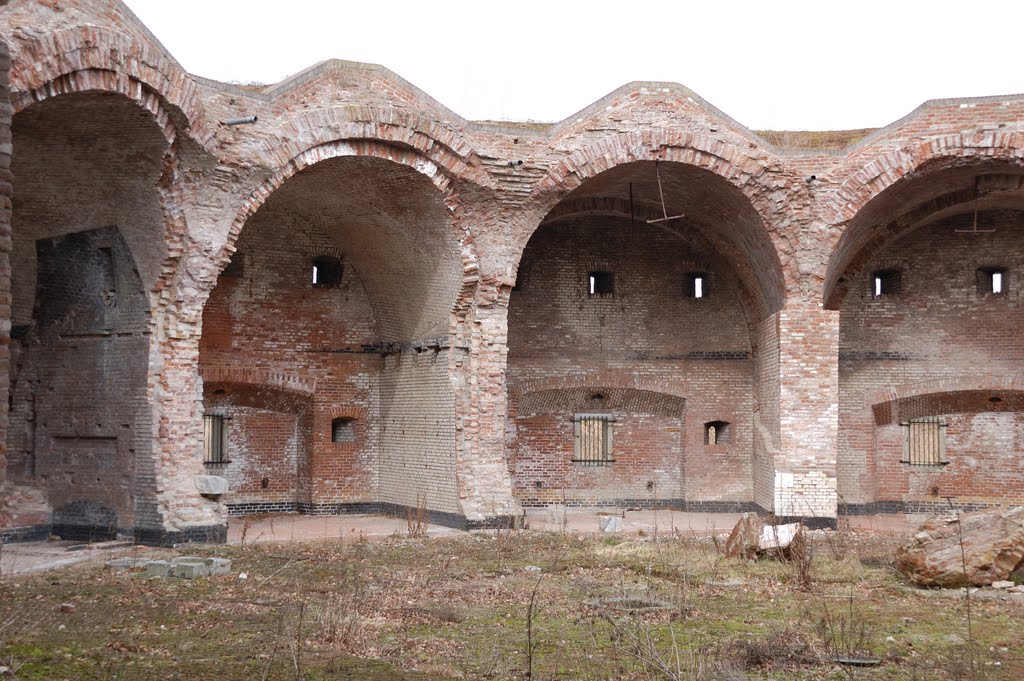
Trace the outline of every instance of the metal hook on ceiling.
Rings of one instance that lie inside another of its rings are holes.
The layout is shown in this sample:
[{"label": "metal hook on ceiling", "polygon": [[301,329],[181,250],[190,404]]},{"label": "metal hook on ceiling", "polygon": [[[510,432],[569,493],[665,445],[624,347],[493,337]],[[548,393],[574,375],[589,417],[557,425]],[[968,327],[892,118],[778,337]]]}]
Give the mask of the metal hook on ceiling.
[{"label": "metal hook on ceiling", "polygon": [[646,220],[647,224],[651,224],[658,223],[685,217],[685,215],[681,214],[669,217],[667,211],[660,174],[659,160],[655,160],[656,174],[660,200],[663,213],[663,218],[653,219]]},{"label": "metal hook on ceiling", "polygon": [[979,184],[980,176],[975,176],[974,181],[973,204],[973,220],[972,229],[968,230],[960,229],[954,229],[955,233],[979,234],[988,233],[992,233],[996,231],[995,229],[978,230],[978,211],[979,189]]}]

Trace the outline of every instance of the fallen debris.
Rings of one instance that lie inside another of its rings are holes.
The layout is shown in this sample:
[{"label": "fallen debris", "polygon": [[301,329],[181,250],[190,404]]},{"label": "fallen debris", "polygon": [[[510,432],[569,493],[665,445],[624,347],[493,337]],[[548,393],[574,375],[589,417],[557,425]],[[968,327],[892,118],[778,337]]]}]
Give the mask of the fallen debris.
[{"label": "fallen debris", "polygon": [[952,512],[928,519],[918,529],[909,543],[896,551],[896,568],[912,582],[921,586],[951,588],[969,586],[986,586],[1008,581],[1012,573],[1024,566],[1024,507],[997,508],[965,513]]}]

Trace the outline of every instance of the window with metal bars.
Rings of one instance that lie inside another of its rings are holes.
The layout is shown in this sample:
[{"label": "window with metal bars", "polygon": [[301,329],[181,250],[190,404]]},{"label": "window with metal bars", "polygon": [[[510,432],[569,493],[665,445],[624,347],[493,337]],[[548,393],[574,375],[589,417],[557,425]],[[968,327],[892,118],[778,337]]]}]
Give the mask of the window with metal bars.
[{"label": "window with metal bars", "polygon": [[596,465],[607,465],[613,463],[612,452],[612,425],[614,418],[609,414],[577,414],[574,418],[574,462],[583,464]]},{"label": "window with metal bars", "polygon": [[946,423],[944,417],[937,416],[912,419],[903,425],[905,429],[904,434],[903,462],[911,465],[930,466],[939,466],[947,464],[945,441],[945,435]]},{"label": "window with metal bars", "polygon": [[224,464],[229,463],[227,458],[228,450],[228,433],[227,422],[229,417],[217,414],[207,414],[203,416],[204,436],[204,464]]}]

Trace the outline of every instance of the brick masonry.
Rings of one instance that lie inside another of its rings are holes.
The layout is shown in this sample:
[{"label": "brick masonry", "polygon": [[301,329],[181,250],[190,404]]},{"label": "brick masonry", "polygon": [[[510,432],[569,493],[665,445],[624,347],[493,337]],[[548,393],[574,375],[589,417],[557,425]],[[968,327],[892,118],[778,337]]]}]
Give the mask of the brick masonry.
[{"label": "brick masonry", "polygon": [[[687,89],[671,83],[630,83],[558,124],[468,122],[384,67],[330,60],[267,88],[242,88],[189,75],[117,0],[0,3],[0,25],[11,55],[0,49],[0,382],[12,408],[0,407],[0,528],[5,539],[36,536],[47,528],[82,537],[128,533],[154,541],[221,538],[228,513],[275,510],[317,513],[422,509],[449,524],[466,527],[510,524],[525,505],[656,506],[711,510],[755,508],[826,523],[839,512],[940,508],[948,495],[977,506],[1024,502],[1021,316],[1024,170],[1024,99],[1013,96],[931,101],[886,128],[819,135],[750,131]],[[573,463],[573,416],[593,411],[613,416],[613,462],[605,467]],[[926,469],[901,462],[908,418],[943,416],[948,463]],[[203,464],[203,412],[229,415],[228,464]],[[194,479],[205,472],[226,476],[231,491],[220,499],[200,496]],[[335,257],[343,270],[336,285],[313,286],[312,264]],[[899,271],[900,291],[871,296],[872,274]],[[590,296],[586,276],[592,271],[614,273],[614,293]],[[983,293],[978,271],[1004,268],[1006,292]],[[685,283],[694,273],[705,276],[709,295],[694,300]],[[256,115],[257,124],[228,127],[224,120]],[[345,436],[332,442],[334,420],[345,419]],[[706,443],[709,422],[726,437]]]}]

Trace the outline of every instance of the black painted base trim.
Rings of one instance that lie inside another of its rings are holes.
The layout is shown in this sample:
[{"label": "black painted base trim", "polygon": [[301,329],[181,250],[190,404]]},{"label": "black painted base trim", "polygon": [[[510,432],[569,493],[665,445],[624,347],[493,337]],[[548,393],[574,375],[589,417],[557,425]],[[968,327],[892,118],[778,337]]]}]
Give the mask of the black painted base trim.
[{"label": "black painted base trim", "polygon": [[193,526],[177,531],[169,531],[159,528],[135,528],[133,534],[134,539],[137,543],[155,546],[170,546],[189,543],[207,543],[224,544],[227,539],[227,525],[208,525],[204,526]]},{"label": "black painted base trim", "polygon": [[131,536],[131,530],[124,530],[113,526],[69,523],[56,523],[52,525],[51,534],[63,540],[86,542],[90,543],[95,542],[109,541],[115,539],[119,536]]},{"label": "black painted base trim", "polygon": [[609,508],[632,510],[669,510],[700,513],[726,513],[763,512],[754,502],[732,501],[707,501],[676,499],[653,499],[647,498],[635,499],[626,498],[622,499],[570,499],[555,502],[526,499],[519,499],[522,508],[541,509],[556,505],[563,505],[568,508],[594,509]]},{"label": "black painted base trim", "polygon": [[107,541],[118,538],[132,538],[136,543],[154,546],[169,546],[188,543],[225,543],[227,539],[227,525],[215,525],[190,527],[180,531],[169,531],[159,528],[112,528],[107,526],[80,525],[65,523],[50,525],[40,525],[0,530],[0,543],[43,541],[52,536],[65,540],[89,543]]},{"label": "black painted base trim", "polygon": [[837,529],[837,518],[831,517],[809,516],[772,516],[776,524],[803,523],[808,529]]},{"label": "black painted base trim", "polygon": [[980,502],[958,503],[955,499],[952,508],[946,499],[934,501],[877,501],[858,504],[840,504],[838,508],[839,515],[850,515],[903,514],[920,513],[937,514],[956,509],[966,512],[1004,506],[1004,504]]},{"label": "black painted base trim", "polygon": [[51,525],[38,525],[10,528],[0,530],[0,544],[18,542],[45,541],[51,534]]}]

